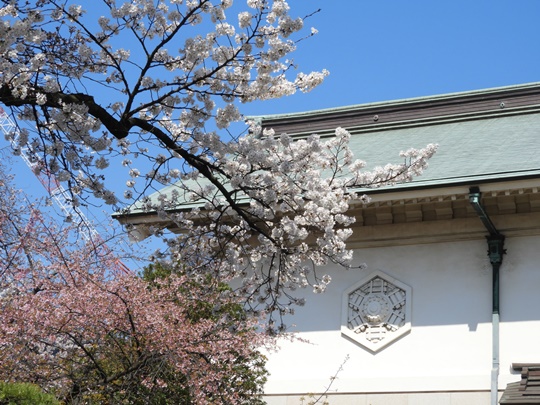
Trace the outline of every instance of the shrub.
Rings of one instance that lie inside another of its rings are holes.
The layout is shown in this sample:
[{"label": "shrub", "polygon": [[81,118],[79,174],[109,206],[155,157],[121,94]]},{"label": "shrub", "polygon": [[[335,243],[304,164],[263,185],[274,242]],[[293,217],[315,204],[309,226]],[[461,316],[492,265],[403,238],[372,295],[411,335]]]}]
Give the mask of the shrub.
[{"label": "shrub", "polygon": [[44,393],[38,386],[27,383],[12,383],[0,382],[0,405],[61,405],[52,395]]}]

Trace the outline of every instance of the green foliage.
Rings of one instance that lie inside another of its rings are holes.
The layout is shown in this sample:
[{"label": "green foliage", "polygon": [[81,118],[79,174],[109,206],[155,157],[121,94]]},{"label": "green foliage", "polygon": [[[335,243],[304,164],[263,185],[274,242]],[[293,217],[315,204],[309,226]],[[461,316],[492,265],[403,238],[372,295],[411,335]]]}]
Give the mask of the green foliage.
[{"label": "green foliage", "polygon": [[152,375],[145,378],[142,374],[139,379],[133,379],[127,384],[123,383],[122,387],[109,386],[99,387],[92,392],[85,393],[79,396],[79,402],[88,405],[191,405],[192,403],[186,378],[178,373],[164,361],[154,365],[150,364],[148,368],[152,371]]},{"label": "green foliage", "polygon": [[[253,351],[250,356],[243,356],[239,355],[235,358],[233,366],[234,371],[224,383],[228,385],[229,389],[247,393],[243,402],[247,405],[262,405],[266,403],[259,398],[263,393],[262,388],[266,382],[268,373],[265,367],[267,358],[258,351]],[[229,320],[230,327],[234,329],[234,325],[246,319],[246,313],[242,305],[237,302],[227,302],[219,303],[206,301],[203,296],[195,295],[191,301],[191,305],[186,310],[189,320],[194,323],[204,320],[211,320],[216,321],[225,317]],[[165,279],[174,273],[183,272],[157,261],[144,268],[140,276],[154,288],[159,288],[157,281]],[[197,291],[202,291],[209,289],[222,292],[231,291],[230,286],[225,283],[217,282],[209,275],[202,281],[190,281],[178,292],[185,295]],[[193,403],[188,399],[187,392],[181,397],[182,401],[174,402],[183,405],[189,405]],[[156,402],[155,405],[166,405],[170,402]],[[186,379],[177,375],[176,379],[181,379],[184,385]],[[167,377],[162,380],[167,381]]]},{"label": "green foliage", "polygon": [[[204,320],[217,320],[225,315],[230,319],[232,323],[241,321],[245,318],[246,314],[243,307],[240,303],[232,302],[222,303],[208,302],[202,297],[193,296],[192,305],[186,309],[189,319],[194,323]],[[157,262],[145,267],[141,273],[141,277],[152,286],[157,287],[156,280],[165,279],[174,272],[178,274],[178,270],[172,268],[159,262]],[[202,282],[191,281],[187,283],[179,293],[184,294],[188,294],[192,291],[200,291],[206,289],[214,289],[220,292],[231,291],[230,286],[222,282],[215,282],[209,274]]]},{"label": "green foliage", "polygon": [[0,405],[61,405],[52,395],[42,392],[38,386],[26,383],[12,383],[0,382]]},{"label": "green foliage", "polygon": [[[188,381],[184,376],[176,372],[166,358],[158,354],[149,352],[145,357],[145,364],[133,375],[128,378],[119,378],[102,385],[80,387],[75,384],[69,397],[63,399],[66,404],[107,405],[191,405]],[[129,365],[125,364],[127,357],[110,350],[108,358],[100,358],[100,369],[107,375],[120,375]],[[120,353],[131,353],[136,350],[131,339],[114,339],[115,343]],[[88,372],[98,374],[99,372],[88,367]]]},{"label": "green foliage", "polygon": [[147,266],[143,268],[142,272],[140,274],[141,278],[146,281],[152,285],[155,285],[156,280],[160,279],[164,279],[172,274],[172,268],[164,265],[159,262],[155,262],[157,263],[152,263]]}]

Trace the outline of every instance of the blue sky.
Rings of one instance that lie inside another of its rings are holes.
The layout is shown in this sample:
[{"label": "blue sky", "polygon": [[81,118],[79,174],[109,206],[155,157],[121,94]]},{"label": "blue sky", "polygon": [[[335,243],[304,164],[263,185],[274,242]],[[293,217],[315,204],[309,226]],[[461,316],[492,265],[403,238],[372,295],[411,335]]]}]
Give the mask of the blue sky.
[{"label": "blue sky", "polygon": [[[298,44],[298,49],[293,56],[301,71],[329,69],[330,75],[322,85],[310,93],[265,102],[243,105],[242,112],[246,115],[262,115],[303,111],[357,104],[511,85],[540,81],[540,0],[463,0],[443,1],[421,0],[289,0],[293,15],[304,16],[320,8],[322,10],[305,21],[307,34],[313,25],[320,33]],[[32,195],[43,195],[41,186],[20,160],[14,159],[14,171],[18,174],[17,185]],[[104,218],[100,208],[91,210],[96,217]],[[0,148],[8,144],[2,140]]]},{"label": "blue sky", "polygon": [[300,43],[295,58],[300,68],[305,71],[329,69],[330,75],[321,87],[308,94],[245,107],[246,114],[267,114],[299,111],[480,89],[540,81],[540,0],[462,0],[444,1],[422,0],[290,0],[291,10],[299,10],[299,15],[321,8],[319,12],[306,22],[307,27],[313,26],[319,30],[318,35]]}]

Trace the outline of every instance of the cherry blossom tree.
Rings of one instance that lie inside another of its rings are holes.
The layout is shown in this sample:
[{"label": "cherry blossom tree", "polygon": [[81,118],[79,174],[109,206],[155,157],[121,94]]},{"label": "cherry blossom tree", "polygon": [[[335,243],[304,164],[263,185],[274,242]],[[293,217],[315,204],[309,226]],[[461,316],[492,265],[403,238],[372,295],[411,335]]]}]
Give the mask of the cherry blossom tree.
[{"label": "cherry blossom tree", "polygon": [[[209,273],[221,282],[237,281],[238,291],[253,310],[284,314],[304,301],[293,294],[295,289],[309,286],[320,293],[331,279],[314,271],[318,266],[333,262],[348,267],[352,255],[345,245],[354,218],[347,215],[350,202],[367,198],[355,195],[357,190],[407,181],[422,171],[436,147],[402,152],[399,163],[365,172],[365,163],[355,158],[348,147],[349,133],[338,127],[334,138],[324,140],[314,135],[301,140],[263,130],[254,122],[248,123],[247,132],[233,133],[230,124],[243,119],[239,107],[244,103],[292,95],[297,91],[308,92],[321,83],[328,72],[297,73],[292,54],[299,41],[315,34],[315,29],[303,34],[303,26],[311,15],[296,17],[285,0],[248,0],[239,6],[231,0],[94,0],[90,11],[70,0],[31,0],[23,2],[2,0],[0,40],[0,102],[10,108],[15,119],[34,124],[11,135],[17,150],[29,145],[39,169],[55,175],[71,193],[73,204],[86,203],[91,195],[121,210],[128,204],[145,212],[153,212],[182,230],[181,238],[167,240],[170,258],[183,261],[188,274],[198,280]],[[124,166],[126,174],[123,196],[115,192],[110,173]],[[147,198],[151,192],[172,185],[156,202]]]},{"label": "cherry blossom tree", "polygon": [[93,246],[77,246],[70,237],[70,227],[60,228],[50,223],[36,204],[30,204],[9,186],[9,179],[2,175],[0,199],[0,381],[32,383],[55,395],[65,403],[136,404],[256,404],[265,380],[264,358],[256,349],[272,343],[268,336],[257,331],[255,319],[246,317],[241,305],[229,289],[210,278],[196,283],[177,269],[168,268],[166,272],[158,265],[146,270],[145,279],[130,273],[110,271],[115,268],[109,249],[101,251]]}]

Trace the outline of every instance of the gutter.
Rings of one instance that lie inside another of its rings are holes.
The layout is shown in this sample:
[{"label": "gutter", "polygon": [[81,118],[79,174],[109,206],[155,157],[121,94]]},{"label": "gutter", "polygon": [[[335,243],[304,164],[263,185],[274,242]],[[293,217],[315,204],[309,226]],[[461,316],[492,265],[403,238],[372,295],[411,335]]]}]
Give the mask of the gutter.
[{"label": "gutter", "polygon": [[500,367],[499,331],[500,315],[500,305],[499,301],[500,289],[500,269],[502,262],[503,256],[506,252],[504,248],[504,244],[505,236],[498,231],[492,222],[480,201],[481,195],[478,187],[471,187],[469,191],[469,200],[481,220],[490,234],[486,237],[488,245],[488,255],[492,268],[492,358],[491,381],[491,405],[498,405],[498,379]]}]

